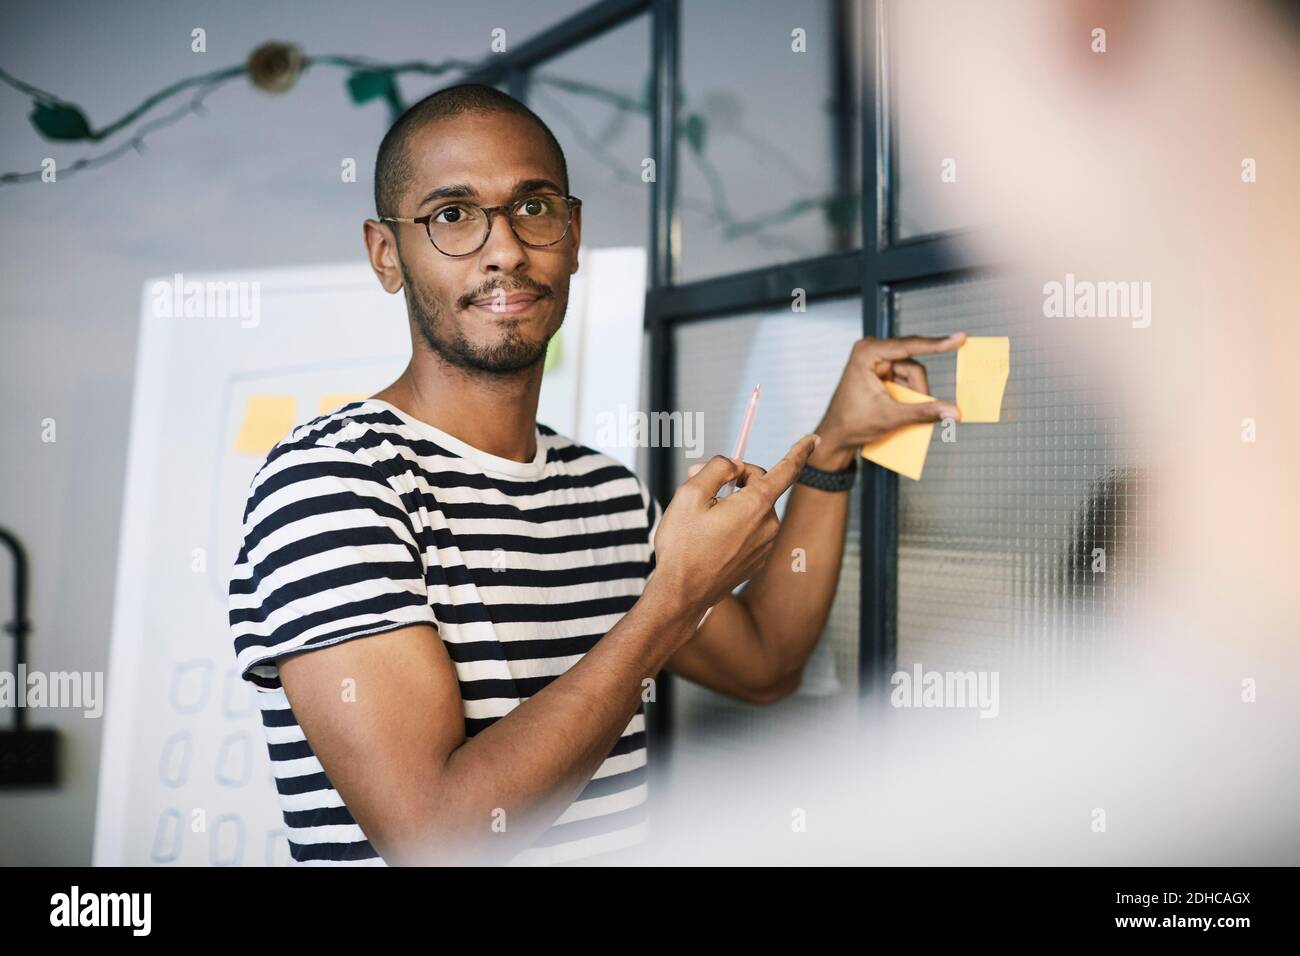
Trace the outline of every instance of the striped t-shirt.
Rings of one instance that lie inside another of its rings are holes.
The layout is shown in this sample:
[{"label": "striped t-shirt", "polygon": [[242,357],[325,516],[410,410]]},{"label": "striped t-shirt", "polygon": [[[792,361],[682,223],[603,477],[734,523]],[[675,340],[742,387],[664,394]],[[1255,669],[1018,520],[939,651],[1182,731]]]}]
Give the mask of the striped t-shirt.
[{"label": "striped t-shirt", "polygon": [[[653,536],[662,509],[643,482],[622,464],[538,423],[534,461],[520,462],[485,453],[379,399],[351,403],[298,427],[274,447],[252,480],[243,520],[243,540],[229,584],[229,618],[240,672],[256,689],[293,862],[301,864],[385,865],[335,790],[292,713],[278,675],[277,658],[419,623],[434,625],[457,671],[467,738],[472,738],[567,671],[633,607],[654,567]],[[642,842],[647,828],[646,729],[643,703],[577,799],[534,844],[510,862],[550,865]]]}]

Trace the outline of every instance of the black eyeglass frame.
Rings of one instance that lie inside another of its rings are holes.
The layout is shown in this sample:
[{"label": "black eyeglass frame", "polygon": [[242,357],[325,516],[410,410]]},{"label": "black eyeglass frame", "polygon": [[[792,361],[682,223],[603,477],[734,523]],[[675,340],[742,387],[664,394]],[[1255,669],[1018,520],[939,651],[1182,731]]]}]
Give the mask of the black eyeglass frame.
[{"label": "black eyeglass frame", "polygon": [[[423,216],[411,218],[381,216],[380,221],[414,224],[422,224],[432,245],[440,254],[450,257],[458,258],[475,254],[482,249],[490,237],[493,224],[493,215],[497,212],[504,212],[512,233],[520,243],[531,248],[544,248],[552,246],[563,240],[567,235],[572,222],[574,208],[581,206],[583,200],[571,195],[563,196],[567,212],[564,230],[560,236],[548,243],[535,243],[529,242],[520,237],[511,218],[511,212],[521,204],[533,199],[545,197],[554,197],[559,194],[547,193],[535,193],[508,204],[489,207],[483,207],[474,203],[458,201],[444,204],[432,212]],[[433,239],[430,227],[431,219],[450,206],[473,206],[483,213],[487,222],[487,229],[480,244],[472,250],[457,254],[448,253],[441,249]]]}]

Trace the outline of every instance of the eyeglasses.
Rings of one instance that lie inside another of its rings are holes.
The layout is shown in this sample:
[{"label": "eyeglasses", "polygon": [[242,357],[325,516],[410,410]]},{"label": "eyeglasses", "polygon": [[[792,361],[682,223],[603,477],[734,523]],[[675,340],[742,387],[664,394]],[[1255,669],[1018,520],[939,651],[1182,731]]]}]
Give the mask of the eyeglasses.
[{"label": "eyeglasses", "polygon": [[486,242],[491,232],[493,212],[505,212],[512,231],[521,244],[536,248],[554,245],[566,236],[570,225],[573,208],[582,205],[577,197],[554,194],[535,194],[520,199],[509,205],[486,207],[464,202],[449,203],[427,215],[414,218],[380,217],[381,221],[417,224],[423,224],[431,242],[437,250],[447,256],[459,257],[476,253]]}]

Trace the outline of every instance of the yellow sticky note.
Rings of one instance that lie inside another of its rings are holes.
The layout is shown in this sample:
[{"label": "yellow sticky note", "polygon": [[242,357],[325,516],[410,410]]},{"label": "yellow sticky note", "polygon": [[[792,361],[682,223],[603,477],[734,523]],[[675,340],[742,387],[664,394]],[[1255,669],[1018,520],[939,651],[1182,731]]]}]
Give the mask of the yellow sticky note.
[{"label": "yellow sticky note", "polygon": [[956,381],[956,403],[961,413],[961,423],[991,423],[1000,421],[1001,405],[1009,372],[1010,343],[1008,337],[973,337],[966,340],[957,350]]},{"label": "yellow sticky note", "polygon": [[291,395],[250,395],[246,401],[244,415],[235,443],[234,449],[236,453],[265,455],[282,438],[292,430],[296,413],[296,398]]},{"label": "yellow sticky note", "polygon": [[[863,457],[893,471],[915,480],[920,480],[935,424],[931,422],[903,426],[862,447],[861,452]],[[934,397],[923,394],[891,381],[884,381],[884,386],[895,401],[912,404],[934,401]]]},{"label": "yellow sticky note", "polygon": [[324,415],[344,405],[368,398],[364,393],[328,393],[320,397],[318,409],[318,414]]}]

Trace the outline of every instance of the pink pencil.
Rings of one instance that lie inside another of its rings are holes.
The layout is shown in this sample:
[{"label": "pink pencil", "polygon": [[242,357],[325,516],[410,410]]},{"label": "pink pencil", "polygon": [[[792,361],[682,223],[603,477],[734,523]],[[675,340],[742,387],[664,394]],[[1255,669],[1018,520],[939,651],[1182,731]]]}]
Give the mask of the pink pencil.
[{"label": "pink pencil", "polygon": [[[757,403],[760,395],[760,388],[756,384],[751,395],[743,421],[742,426],[732,459],[738,463],[743,463],[743,457],[752,424],[755,416]],[[734,481],[729,481],[719,491],[717,498],[725,497],[735,490]]]},{"label": "pink pencil", "polygon": [[[759,385],[756,385],[751,395],[740,433],[732,459],[739,463],[743,463],[743,457],[751,427],[753,422],[760,393]],[[729,481],[719,491],[717,497],[721,499],[729,495],[734,488],[734,481]],[[703,615],[697,625],[697,629],[701,626],[713,609],[712,605]]]}]

